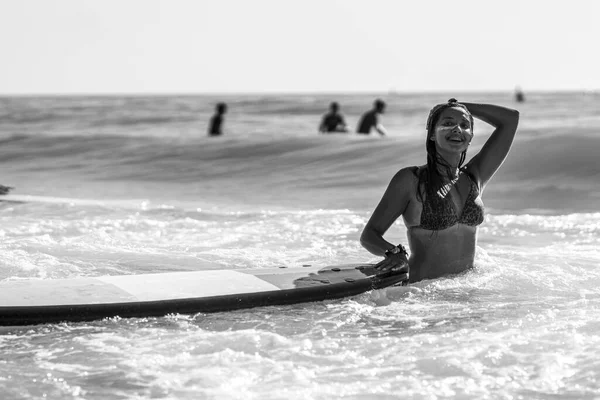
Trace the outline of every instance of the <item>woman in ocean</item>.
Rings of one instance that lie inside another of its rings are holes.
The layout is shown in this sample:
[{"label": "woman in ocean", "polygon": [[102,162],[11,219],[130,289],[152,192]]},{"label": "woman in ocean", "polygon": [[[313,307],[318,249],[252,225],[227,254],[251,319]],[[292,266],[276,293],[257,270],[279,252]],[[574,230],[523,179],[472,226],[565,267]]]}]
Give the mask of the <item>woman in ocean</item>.
[{"label": "woman in ocean", "polygon": [[[363,231],[360,240],[362,245],[373,254],[386,257],[374,267],[381,272],[409,270],[409,281],[414,282],[462,272],[472,267],[474,263],[478,226],[484,221],[484,206],[481,199],[481,194],[491,178],[506,158],[518,126],[519,116],[518,111],[495,105],[485,104],[459,103],[456,99],[451,99],[446,103],[437,105],[430,112],[426,127],[427,131],[426,143],[427,161],[426,165],[403,168],[396,173]],[[463,166],[467,151],[473,137],[473,116],[496,128],[479,153]],[[410,259],[403,245],[395,245],[385,240],[382,236],[401,215],[407,228]]]}]

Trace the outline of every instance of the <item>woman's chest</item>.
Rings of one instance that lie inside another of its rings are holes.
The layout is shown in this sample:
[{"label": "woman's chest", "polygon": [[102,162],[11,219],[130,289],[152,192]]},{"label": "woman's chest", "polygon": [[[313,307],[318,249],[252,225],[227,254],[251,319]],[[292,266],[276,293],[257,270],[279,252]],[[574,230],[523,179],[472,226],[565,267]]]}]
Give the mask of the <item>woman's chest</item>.
[{"label": "woman's chest", "polygon": [[444,227],[440,226],[441,230],[449,224],[453,224],[460,222],[465,212],[469,210],[472,203],[482,202],[469,179],[458,179],[457,181],[449,183],[441,187],[436,191],[427,191],[423,189],[418,193],[416,184],[411,194],[409,202],[403,214],[403,218],[407,227],[444,225]]}]

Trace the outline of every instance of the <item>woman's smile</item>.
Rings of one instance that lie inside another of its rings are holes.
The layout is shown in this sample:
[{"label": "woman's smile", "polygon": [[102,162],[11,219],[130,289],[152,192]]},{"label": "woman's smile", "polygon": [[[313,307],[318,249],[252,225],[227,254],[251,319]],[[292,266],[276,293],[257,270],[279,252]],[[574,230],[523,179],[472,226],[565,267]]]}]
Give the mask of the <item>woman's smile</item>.
[{"label": "woman's smile", "polygon": [[461,143],[465,141],[465,138],[461,136],[454,135],[452,136],[446,137],[446,140],[453,142]]}]

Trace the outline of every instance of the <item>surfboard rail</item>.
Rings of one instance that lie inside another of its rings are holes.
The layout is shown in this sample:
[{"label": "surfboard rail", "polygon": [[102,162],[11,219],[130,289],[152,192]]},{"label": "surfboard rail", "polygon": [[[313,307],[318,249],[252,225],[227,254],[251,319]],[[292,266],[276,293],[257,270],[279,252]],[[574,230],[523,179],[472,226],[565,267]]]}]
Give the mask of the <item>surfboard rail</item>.
[{"label": "surfboard rail", "polygon": [[[293,304],[343,298],[394,285],[406,281],[409,276],[405,273],[376,275],[372,264],[353,264],[325,267],[260,269],[244,270],[223,270],[223,286],[230,282],[232,273],[236,274],[238,283],[231,287],[222,289],[223,294],[214,294],[215,282],[219,282],[219,271],[175,272],[171,273],[46,280],[0,281],[0,313],[0,326],[17,326],[49,323],[89,321],[113,317],[131,318],[136,317],[158,317],[170,314],[188,314],[221,312],[258,307]],[[194,287],[194,275],[200,283],[208,277],[206,285],[213,287],[211,295],[190,295],[190,287]],[[169,298],[164,292],[164,288],[172,284],[176,293]],[[152,294],[152,285],[160,285],[162,281],[163,286],[156,289],[163,291],[157,295]],[[106,291],[106,299],[93,293]],[[14,299],[14,294],[22,292],[21,299]],[[238,282],[246,282],[245,287]],[[135,284],[136,280],[143,284]]]}]

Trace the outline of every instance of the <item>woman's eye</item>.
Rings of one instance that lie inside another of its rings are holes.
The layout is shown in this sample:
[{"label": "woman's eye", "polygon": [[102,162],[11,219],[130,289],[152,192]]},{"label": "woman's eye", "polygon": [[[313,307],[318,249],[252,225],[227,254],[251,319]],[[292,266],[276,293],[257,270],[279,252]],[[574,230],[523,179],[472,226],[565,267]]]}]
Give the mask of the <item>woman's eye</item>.
[{"label": "woman's eye", "polygon": [[466,123],[462,123],[464,124],[461,124],[461,126],[463,129],[467,129],[470,128],[470,125]]}]

